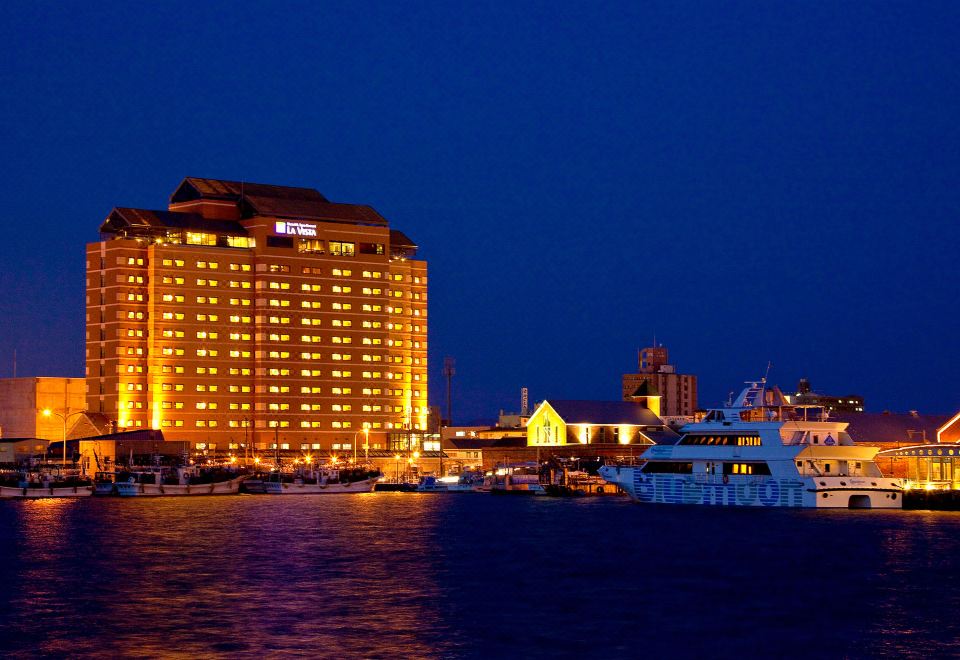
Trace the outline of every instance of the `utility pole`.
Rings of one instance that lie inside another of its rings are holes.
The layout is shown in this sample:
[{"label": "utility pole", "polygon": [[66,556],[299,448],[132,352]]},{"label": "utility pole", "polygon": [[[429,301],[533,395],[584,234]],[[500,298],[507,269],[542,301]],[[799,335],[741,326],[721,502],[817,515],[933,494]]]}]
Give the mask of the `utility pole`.
[{"label": "utility pole", "polygon": [[452,378],[455,374],[455,361],[453,357],[448,356],[444,358],[443,374],[446,379],[447,419],[447,426],[452,426],[452,403],[451,392]]}]

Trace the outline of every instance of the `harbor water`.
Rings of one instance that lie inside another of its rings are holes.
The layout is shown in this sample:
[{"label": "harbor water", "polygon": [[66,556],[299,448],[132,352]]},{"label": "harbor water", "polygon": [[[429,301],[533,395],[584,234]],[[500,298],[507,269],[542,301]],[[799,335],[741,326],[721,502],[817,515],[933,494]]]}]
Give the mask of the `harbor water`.
[{"label": "harbor water", "polygon": [[815,657],[956,656],[960,634],[960,514],[954,512],[767,510],[636,505],[614,497],[568,499],[379,493],[275,499],[268,496],[0,501],[0,655],[18,658],[57,657],[436,657]]}]

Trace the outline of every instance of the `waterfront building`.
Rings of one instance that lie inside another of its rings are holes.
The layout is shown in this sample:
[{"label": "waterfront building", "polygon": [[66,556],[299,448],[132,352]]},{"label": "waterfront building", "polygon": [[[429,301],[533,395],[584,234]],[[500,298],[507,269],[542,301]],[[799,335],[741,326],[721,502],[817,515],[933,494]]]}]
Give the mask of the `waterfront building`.
[{"label": "waterfront building", "polygon": [[675,366],[669,363],[669,353],[666,347],[660,345],[638,350],[638,372],[622,375],[622,399],[629,400],[635,396],[643,396],[643,388],[645,383],[661,396],[660,407],[656,414],[671,417],[692,417],[697,409],[697,379],[695,375],[678,373]]},{"label": "waterfront building", "polygon": [[786,395],[787,402],[794,405],[820,406],[829,413],[838,412],[861,413],[865,410],[864,398],[860,395],[852,394],[841,396],[836,396],[821,394],[813,391],[808,378],[801,378],[798,384],[796,394]]},{"label": "waterfront building", "polygon": [[[57,377],[22,377],[0,379],[0,438],[34,438],[55,441],[62,441],[64,420],[60,415],[67,415],[68,438],[81,415],[77,414],[85,410],[85,380],[81,378]],[[43,410],[51,411],[50,415],[44,415]]]},{"label": "waterfront building", "polygon": [[369,206],[334,203],[313,189],[187,177],[172,193],[166,211],[115,207],[100,227],[101,241],[87,245],[86,408],[113,418],[120,430],[161,429],[170,440],[188,440],[196,450],[242,450],[247,442],[262,449],[350,451],[360,447],[385,450],[416,447],[427,428],[427,262],[416,259],[417,245]]},{"label": "waterfront building", "polygon": [[642,397],[634,401],[545,400],[538,405],[526,425],[528,447],[543,447],[595,445],[648,445],[674,441],[678,436],[646,403]]}]

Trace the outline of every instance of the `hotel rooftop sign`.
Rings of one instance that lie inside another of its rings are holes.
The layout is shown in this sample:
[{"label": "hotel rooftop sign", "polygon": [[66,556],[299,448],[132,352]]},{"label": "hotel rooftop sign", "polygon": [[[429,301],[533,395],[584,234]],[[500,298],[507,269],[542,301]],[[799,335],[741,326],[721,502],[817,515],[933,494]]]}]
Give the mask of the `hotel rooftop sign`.
[{"label": "hotel rooftop sign", "polygon": [[282,235],[316,237],[317,233],[316,225],[307,223],[284,221],[277,221],[275,224],[275,233]]}]

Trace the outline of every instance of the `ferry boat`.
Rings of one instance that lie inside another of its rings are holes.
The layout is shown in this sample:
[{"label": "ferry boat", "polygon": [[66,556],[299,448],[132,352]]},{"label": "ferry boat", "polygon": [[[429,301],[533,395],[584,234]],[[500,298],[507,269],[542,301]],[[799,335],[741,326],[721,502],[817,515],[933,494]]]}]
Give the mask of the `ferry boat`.
[{"label": "ferry boat", "polygon": [[634,501],[651,503],[778,507],[839,508],[902,508],[903,480],[884,477],[874,460],[879,448],[856,445],[846,431],[847,424],[820,419],[807,420],[808,407],[790,406],[776,387],[767,389],[764,379],[749,384],[734,402],[725,408],[710,410],[701,422],[688,424],[680,429],[681,437],[673,444],[653,445],[641,455],[642,465],[606,465],[599,470],[602,478],[624,490]]}]

